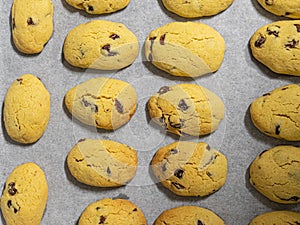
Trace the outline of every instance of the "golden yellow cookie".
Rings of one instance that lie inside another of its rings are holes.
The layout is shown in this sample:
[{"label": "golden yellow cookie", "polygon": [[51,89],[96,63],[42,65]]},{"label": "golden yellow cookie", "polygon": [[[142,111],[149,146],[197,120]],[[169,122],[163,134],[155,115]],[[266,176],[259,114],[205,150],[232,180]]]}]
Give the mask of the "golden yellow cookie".
[{"label": "golden yellow cookie", "polygon": [[8,177],[1,198],[1,208],[3,216],[7,225],[40,225],[41,221],[46,205],[48,197],[48,187],[46,178],[43,171],[39,166],[34,163],[26,163],[16,167]]},{"label": "golden yellow cookie", "polygon": [[20,143],[28,144],[36,142],[43,134],[46,128],[50,118],[50,95],[40,79],[33,75],[29,74],[25,74],[14,81],[11,85],[7,91],[4,102],[4,106],[3,113],[4,123],[7,133],[11,138],[13,140]]},{"label": "golden yellow cookie", "polygon": [[72,175],[79,181],[88,185],[100,187],[113,187],[125,185],[135,176],[138,163],[137,153],[134,149],[126,145],[116,142],[108,140],[104,140],[82,139],[75,145],[69,153],[67,159],[67,165]]},{"label": "golden yellow cookie", "polygon": [[300,165],[300,148],[291,146],[278,146],[265,151],[258,156],[257,156],[250,166],[250,183],[262,194],[271,200],[278,203],[289,204],[300,203],[300,181],[299,177]]},{"label": "golden yellow cookie", "polygon": [[83,212],[79,220],[78,225],[96,225],[100,224],[111,225],[130,225],[128,224],[137,225],[147,225],[145,217],[143,213],[135,204],[128,200],[122,199],[112,199],[106,198],[101,200],[100,200],[89,205]]},{"label": "golden yellow cookie", "polygon": [[300,86],[296,84],[290,84],[275,89],[269,93],[267,93],[253,101],[250,107],[250,114],[254,125],[262,132],[267,135],[280,139],[284,139],[290,141],[300,141],[300,109],[299,105],[300,101]]},{"label": "golden yellow cookie", "polygon": [[114,12],[120,10],[124,8],[129,4],[130,0],[66,0],[67,3],[72,6],[78,9],[83,10],[90,14],[105,14]]},{"label": "golden yellow cookie", "polygon": [[181,196],[206,196],[215,192],[221,188],[225,184],[227,175],[227,160],[225,156],[205,143],[201,142],[197,143],[191,142],[175,142],[159,149],[154,156],[151,162],[151,168],[154,174],[162,184],[162,185],[170,190],[174,193]]},{"label": "golden yellow cookie", "polygon": [[278,16],[283,16],[291,18],[300,18],[300,0],[257,0],[258,3],[266,10]]},{"label": "golden yellow cookie", "polygon": [[54,8],[51,0],[14,0],[12,7],[12,35],[14,43],[16,47],[20,52],[28,54],[34,54],[38,53],[42,51],[45,45],[51,37],[53,32],[53,14]]},{"label": "golden yellow cookie", "polygon": [[233,0],[216,0],[218,1],[204,0],[201,1],[197,0],[162,0],[163,3],[166,8],[167,9],[172,12],[180,16],[187,18],[192,18],[215,15],[226,9],[232,4]]},{"label": "golden yellow cookie", "polygon": [[255,32],[251,38],[250,43],[251,50],[254,57],[260,62],[276,73],[296,76],[300,76],[300,64],[297,62],[300,57],[299,46],[300,34],[300,20],[287,20],[285,21],[277,21],[266,25],[260,28]]},{"label": "golden yellow cookie", "polygon": [[124,24],[102,20],[94,20],[87,23],[81,24],[76,27],[69,32],[65,40],[63,48],[64,56],[67,62],[76,67],[85,68],[89,68],[105,70],[117,70],[128,66],[132,64],[138,55],[139,45],[136,37]]},{"label": "golden yellow cookie", "polygon": [[224,221],[212,211],[207,209],[195,206],[179,206],[181,207],[177,207],[166,210],[159,215],[155,221],[153,225],[166,225],[168,224],[173,225],[177,224],[184,225],[225,225]]},{"label": "golden yellow cookie", "polygon": [[224,104],[220,98],[212,92],[205,88],[195,84],[179,84],[175,85],[162,87],[159,91],[150,98],[147,105],[150,116],[154,122],[166,128],[170,132],[180,136],[184,134],[195,136],[205,135],[211,133],[217,129],[220,122],[224,117]]},{"label": "golden yellow cookie", "polygon": [[196,77],[217,71],[220,67],[224,58],[225,48],[225,42],[222,36],[213,28],[205,24],[197,22],[172,22],[156,29],[152,31],[148,36],[145,43],[145,55],[147,60],[157,67],[167,72],[172,75],[179,76]]},{"label": "golden yellow cookie", "polygon": [[250,225],[265,225],[269,224],[276,225],[289,225],[296,224],[294,225],[300,224],[300,213],[296,212],[288,211],[272,211],[274,212],[270,212],[262,214],[254,218],[249,224]]},{"label": "golden yellow cookie", "polygon": [[74,87],[66,93],[64,102],[70,113],[77,119],[83,123],[92,126],[109,130],[115,130],[128,122],[136,111],[137,97],[135,90],[129,83],[119,80],[100,77],[98,78],[93,78]]}]

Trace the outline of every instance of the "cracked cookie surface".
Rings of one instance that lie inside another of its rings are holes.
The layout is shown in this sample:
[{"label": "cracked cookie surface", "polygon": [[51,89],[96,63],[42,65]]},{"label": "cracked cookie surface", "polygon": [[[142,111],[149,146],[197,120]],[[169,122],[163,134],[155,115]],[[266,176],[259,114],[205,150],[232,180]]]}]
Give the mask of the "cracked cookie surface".
[{"label": "cracked cookie surface", "polygon": [[38,165],[34,163],[26,163],[16,167],[8,177],[1,198],[1,207],[2,213],[7,225],[40,225],[42,219],[43,213],[45,209],[48,197],[48,187],[46,178],[44,173]]},{"label": "cracked cookie surface", "polygon": [[268,224],[277,225],[296,225],[300,224],[300,214],[299,212],[287,211],[272,211],[274,212],[270,212],[262,214],[254,218],[249,224],[250,225],[264,225]]},{"label": "cracked cookie surface", "polygon": [[291,146],[277,146],[261,153],[252,163],[250,166],[250,183],[262,194],[271,200],[278,203],[289,204],[300,203],[300,158],[300,148]]},{"label": "cracked cookie surface", "polygon": [[92,14],[105,14],[115,12],[124,8],[129,4],[130,0],[66,0],[67,3],[75,8],[82,10],[85,10],[87,13]]},{"label": "cracked cookie surface", "polygon": [[126,145],[116,142],[108,140],[104,140],[82,139],[76,144],[69,153],[67,159],[67,165],[72,175],[79,181],[88,185],[100,187],[113,187],[125,185],[135,176],[138,163],[137,154],[134,149]]},{"label": "cracked cookie surface", "polygon": [[159,149],[154,156],[151,162],[151,168],[154,174],[161,183],[165,187],[174,193],[181,196],[206,196],[215,192],[221,188],[225,184],[227,175],[227,160],[225,156],[205,143],[201,142],[197,143],[191,142],[175,142]]},{"label": "cracked cookie surface", "polygon": [[283,16],[296,19],[296,18],[300,18],[300,0],[292,0],[294,1],[286,0],[257,0],[258,3],[266,10],[278,16]]},{"label": "cracked cookie surface", "polygon": [[179,84],[177,85],[167,86],[161,87],[159,91],[149,99],[147,106],[150,116],[154,122],[162,126],[170,132],[180,136],[185,134],[193,136],[199,136],[211,133],[217,129],[221,120],[224,118],[224,104],[220,98],[212,92],[205,88],[195,84]]},{"label": "cracked cookie surface", "polygon": [[143,213],[135,204],[128,200],[122,199],[112,199],[106,198],[101,200],[100,200],[89,205],[83,212],[79,220],[78,225],[96,225],[100,224],[113,225],[117,224],[120,225],[136,224],[137,225],[147,225],[145,217]]},{"label": "cracked cookie surface", "polygon": [[51,37],[53,32],[53,14],[54,8],[51,0],[25,0],[27,1],[19,0],[14,0],[12,7],[12,35],[14,43],[17,49],[21,52],[27,54],[33,54],[40,53],[43,49],[45,45]]},{"label": "cracked cookie surface", "polygon": [[291,75],[296,76],[300,76],[300,62],[299,64],[300,56],[300,47],[299,43],[300,39],[300,20],[291,20],[287,21],[279,21],[268,24],[258,29],[253,35],[250,40],[250,45],[252,54],[256,59],[267,67],[274,72],[281,74]]},{"label": "cracked cookie surface", "polygon": [[213,212],[211,210],[195,206],[179,206],[181,207],[177,207],[166,210],[159,215],[155,221],[153,225],[179,224],[190,225],[225,225],[225,222],[217,215]]},{"label": "cracked cookie surface", "polygon": [[83,123],[92,126],[109,130],[115,130],[128,122],[136,111],[137,97],[136,93],[133,87],[128,83],[120,80],[101,77],[93,78],[74,87],[66,93],[64,101],[69,112],[77,119]]},{"label": "cracked cookie surface", "polygon": [[280,139],[284,139],[290,141],[300,141],[300,86],[295,84],[290,84],[275,89],[269,93],[267,93],[253,101],[250,107],[250,114],[254,125],[262,132],[267,135]]},{"label": "cracked cookie surface", "polygon": [[197,22],[172,22],[156,29],[150,32],[145,42],[145,57],[154,65],[160,69],[163,70],[172,75],[179,76],[196,77],[217,71],[221,65],[224,57],[225,49],[225,42],[222,36],[213,28],[205,24]]},{"label": "cracked cookie surface", "polygon": [[182,17],[189,18],[193,18],[207,16],[212,16],[217,14],[226,9],[232,4],[233,0],[220,0],[216,1],[204,0],[201,1],[197,0],[162,0],[163,5],[167,8],[166,9]]},{"label": "cracked cookie surface", "polygon": [[49,93],[41,81],[36,76],[29,74],[25,74],[14,81],[8,89],[4,100],[3,117],[4,123],[7,133],[11,139],[19,143],[28,144],[36,142],[43,134],[46,129],[48,123],[50,118],[50,95]]},{"label": "cracked cookie surface", "polygon": [[68,33],[64,43],[63,50],[65,60],[70,64],[76,67],[97,69],[104,70],[117,70],[128,66],[132,64],[138,55],[139,47],[138,41],[135,35],[123,24],[104,20],[94,20],[87,23],[81,24],[74,28]]}]

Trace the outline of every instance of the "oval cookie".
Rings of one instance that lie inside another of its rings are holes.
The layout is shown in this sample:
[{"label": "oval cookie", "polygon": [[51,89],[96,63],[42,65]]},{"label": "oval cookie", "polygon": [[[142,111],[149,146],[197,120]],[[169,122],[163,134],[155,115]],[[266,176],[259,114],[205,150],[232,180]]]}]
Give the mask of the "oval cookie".
[{"label": "oval cookie", "polygon": [[124,24],[102,20],[94,20],[87,23],[78,25],[68,33],[63,46],[64,57],[67,62],[76,67],[85,68],[90,68],[104,70],[117,70],[128,66],[132,64],[138,55],[139,45],[136,37]]},{"label": "oval cookie", "polygon": [[154,65],[172,75],[179,76],[196,77],[213,72],[219,69],[223,61],[225,50],[225,42],[223,38],[216,30],[205,24],[197,22],[172,22],[152,31],[147,38],[145,44],[145,53],[146,59],[150,61]]},{"label": "oval cookie", "polygon": [[190,225],[225,225],[224,221],[212,211],[207,209],[195,206],[179,206],[181,207],[177,207],[166,210],[159,215],[155,221],[153,225],[179,224]]},{"label": "oval cookie", "polygon": [[40,53],[43,49],[45,45],[51,37],[53,32],[53,14],[54,8],[51,0],[25,0],[27,1],[19,0],[14,0],[12,7],[12,35],[14,43],[16,47],[20,52],[28,54],[33,54]]},{"label": "oval cookie", "polygon": [[283,16],[291,18],[300,18],[300,10],[299,6],[300,4],[300,0],[292,0],[294,1],[286,0],[257,0],[258,3],[266,10],[278,16]]},{"label": "oval cookie", "polygon": [[300,213],[289,211],[272,211],[274,212],[270,212],[262,214],[254,218],[249,224],[250,225],[264,225],[268,224],[277,225],[285,225],[296,224],[294,225],[300,224]]},{"label": "oval cookie", "polygon": [[36,225],[40,225],[45,208],[48,197],[48,187],[46,178],[43,171],[39,166],[34,163],[26,163],[16,167],[8,177],[6,181],[5,187],[2,194],[1,201],[1,207],[2,213],[7,225],[25,224]]},{"label": "oval cookie", "polygon": [[109,130],[113,130],[119,128],[130,120],[136,110],[137,98],[135,90],[129,83],[119,80],[100,77],[98,78],[93,78],[74,87],[66,93],[64,102],[69,112],[77,119],[83,123],[92,126]]},{"label": "oval cookie", "polygon": [[40,79],[33,75],[29,74],[25,74],[14,81],[9,88],[5,96],[3,113],[4,123],[7,133],[11,139],[19,143],[28,144],[36,142],[43,134],[46,128],[49,121],[50,115],[50,95]]},{"label": "oval cookie", "polygon": [[107,198],[100,200],[89,205],[83,212],[79,220],[78,225],[96,225],[100,224],[111,225],[124,225],[133,224],[142,225],[146,225],[146,221],[145,217],[143,213],[135,204],[128,200],[122,199],[112,199]]},{"label": "oval cookie", "polygon": [[182,17],[188,18],[192,18],[208,16],[212,16],[217,14],[226,9],[232,4],[233,0],[223,0],[217,1],[203,0],[205,1],[191,0],[188,1],[184,0],[162,0],[163,5],[167,8],[166,9]]},{"label": "oval cookie", "polygon": [[159,149],[154,156],[151,162],[151,167],[154,174],[164,187],[166,187],[174,193],[181,196],[206,196],[215,192],[221,188],[225,184],[227,173],[227,160],[225,156],[216,150],[211,148],[208,144],[201,142],[197,143],[191,142],[175,142]]},{"label": "oval cookie", "polygon": [[211,133],[217,129],[220,122],[224,117],[224,105],[221,99],[216,95],[207,89],[195,84],[179,84],[177,85],[167,86],[161,87],[159,91],[150,98],[147,105],[150,116],[154,122],[165,128],[170,132],[180,136],[184,134],[195,136],[205,135]]},{"label": "oval cookie", "polygon": [[300,141],[300,110],[299,106],[300,98],[300,86],[295,84],[291,84],[289,85],[283,86],[275,89],[269,93],[267,93],[253,101],[250,107],[250,114],[254,125],[262,132],[267,135],[280,139],[284,139],[290,141]]},{"label": "oval cookie", "polygon": [[135,176],[138,162],[136,151],[130,147],[120,143],[108,140],[104,140],[82,139],[75,145],[69,153],[67,159],[67,165],[72,175],[79,181],[88,185],[100,187],[113,187],[125,185]]},{"label": "oval cookie", "polygon": [[87,13],[92,14],[105,14],[114,12],[120,10],[124,8],[129,4],[130,0],[88,0],[90,1],[82,0],[66,0],[67,3],[75,8],[82,10],[85,10]]},{"label": "oval cookie", "polygon": [[299,47],[300,33],[300,20],[291,20],[289,21],[279,21],[268,24],[260,28],[255,32],[251,38],[250,43],[251,50],[254,57],[255,58],[274,72],[281,74],[300,76],[300,64],[297,62],[300,57]]},{"label": "oval cookie", "polygon": [[300,165],[300,148],[295,147],[291,146],[277,146],[266,151],[257,156],[250,166],[250,183],[262,194],[274,202],[286,204],[300,203],[300,181],[299,177]]}]

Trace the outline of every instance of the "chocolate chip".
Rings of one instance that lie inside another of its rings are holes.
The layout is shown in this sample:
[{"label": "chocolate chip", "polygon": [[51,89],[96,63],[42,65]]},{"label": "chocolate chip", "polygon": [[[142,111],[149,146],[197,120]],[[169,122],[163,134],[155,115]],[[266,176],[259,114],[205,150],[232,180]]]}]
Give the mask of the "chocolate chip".
[{"label": "chocolate chip", "polygon": [[209,152],[211,149],[210,145],[207,144],[206,148]]},{"label": "chocolate chip", "polygon": [[93,112],[97,113],[98,111],[98,106],[89,102],[83,97],[81,101],[84,105],[86,107],[90,107]]},{"label": "chocolate chip", "polygon": [[260,37],[256,40],[255,45],[255,47],[261,48],[264,43],[265,43],[266,39],[264,36],[260,35]]},{"label": "chocolate chip", "polygon": [[289,43],[285,44],[285,47],[290,48],[295,48],[298,44],[299,46],[299,40],[297,40],[293,39],[293,40],[287,42]]},{"label": "chocolate chip", "polygon": [[8,208],[10,208],[12,205],[12,201],[10,200],[8,200],[7,203]]},{"label": "chocolate chip", "polygon": [[178,152],[178,150],[176,149],[171,149],[170,152],[172,154],[177,154]]},{"label": "chocolate chip", "polygon": [[189,107],[186,103],[184,99],[181,99],[178,105],[178,106],[181,110],[186,111]]},{"label": "chocolate chip", "polygon": [[281,88],[281,90],[287,90],[289,88],[287,87],[283,87],[285,88]]},{"label": "chocolate chip", "polygon": [[16,27],[15,22],[15,18],[12,18],[12,29],[15,29]]},{"label": "chocolate chip", "polygon": [[84,161],[84,159],[75,159],[76,162],[80,162]]},{"label": "chocolate chip", "polygon": [[151,43],[150,46],[150,50],[151,52],[153,47],[154,41],[157,37],[150,37],[149,39]]},{"label": "chocolate chip", "polygon": [[20,83],[18,84],[22,84],[23,79],[22,78],[17,78],[16,80]]},{"label": "chocolate chip", "polygon": [[120,38],[120,36],[116,34],[112,34],[108,37],[114,40]]},{"label": "chocolate chip", "polygon": [[88,6],[88,11],[94,11],[94,10],[93,6]]},{"label": "chocolate chip", "polygon": [[166,165],[166,164],[165,162],[162,166],[162,171],[165,172],[167,170]]},{"label": "chocolate chip", "polygon": [[136,212],[137,210],[137,208],[134,208],[133,211]]},{"label": "chocolate chip", "polygon": [[273,3],[273,0],[265,0],[265,4],[270,6],[273,5],[274,1]]},{"label": "chocolate chip", "polygon": [[279,35],[279,30],[274,30],[274,27],[276,29],[280,29],[280,26],[275,25],[271,27],[268,27],[267,30],[267,34],[270,35],[275,35],[273,36],[278,37]]},{"label": "chocolate chip", "polygon": [[168,86],[164,86],[160,88],[158,92],[159,94],[163,94],[171,90],[170,89]]},{"label": "chocolate chip", "polygon": [[184,172],[185,171],[181,169],[177,169],[174,173],[174,177],[175,176],[180,179],[183,177]]},{"label": "chocolate chip", "polygon": [[180,189],[184,189],[186,188],[182,185],[178,183],[174,182],[171,183],[171,184],[176,187],[176,188],[180,190]]},{"label": "chocolate chip", "polygon": [[287,16],[291,14],[290,12],[286,12],[285,15]]},{"label": "chocolate chip", "polygon": [[107,45],[102,46],[102,49],[107,51],[110,52],[110,49],[111,45],[109,44],[105,44]]},{"label": "chocolate chip", "polygon": [[82,140],[81,138],[78,142],[78,143],[81,142],[85,141],[86,139],[84,137]]},{"label": "chocolate chip", "polygon": [[32,18],[30,16],[27,20],[27,24],[30,25],[35,25],[35,24]]},{"label": "chocolate chip", "polygon": [[275,128],[275,134],[278,135],[280,134],[280,125],[277,125]]},{"label": "chocolate chip", "polygon": [[16,214],[18,211],[18,209],[14,208],[14,213]]},{"label": "chocolate chip", "polygon": [[265,93],[267,94],[263,94],[262,96],[268,96],[272,94],[269,93]]},{"label": "chocolate chip", "polygon": [[110,175],[111,173],[111,171],[109,167],[107,167],[107,174]]},{"label": "chocolate chip", "polygon": [[97,211],[101,209],[101,207],[97,207],[95,208]]},{"label": "chocolate chip", "polygon": [[125,111],[123,111],[123,106],[116,98],[115,100],[115,106],[118,112],[121,114]]},{"label": "chocolate chip", "polygon": [[[169,123],[171,127],[178,129],[182,128],[184,125],[184,120],[180,119],[180,123],[174,123],[169,120]],[[170,117],[169,118],[170,120]]]},{"label": "chocolate chip", "polygon": [[100,220],[98,224],[104,224],[104,223],[106,219],[107,218],[101,215],[100,218]]},{"label": "chocolate chip", "polygon": [[162,45],[166,44],[164,43],[166,34],[164,34],[160,36],[160,40],[159,41],[161,45]]},{"label": "chocolate chip", "polygon": [[17,193],[17,189],[15,188],[15,184],[16,183],[12,182],[8,184],[8,193],[11,195],[15,195]]},{"label": "chocolate chip", "polygon": [[198,220],[197,223],[197,225],[206,225],[200,220]]},{"label": "chocolate chip", "polygon": [[300,32],[300,24],[294,24],[295,28],[296,26],[297,32]]}]

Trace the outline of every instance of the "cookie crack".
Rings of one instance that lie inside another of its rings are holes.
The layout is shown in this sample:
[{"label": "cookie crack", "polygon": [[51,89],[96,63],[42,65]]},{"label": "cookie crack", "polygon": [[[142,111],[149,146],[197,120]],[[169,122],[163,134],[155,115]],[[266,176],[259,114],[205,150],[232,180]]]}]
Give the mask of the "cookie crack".
[{"label": "cookie crack", "polygon": [[281,117],[289,119],[292,123],[294,123],[297,128],[300,128],[300,124],[299,126],[296,120],[295,122],[289,115],[285,114],[273,114],[274,116]]}]

